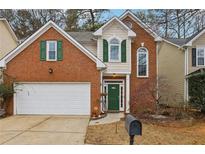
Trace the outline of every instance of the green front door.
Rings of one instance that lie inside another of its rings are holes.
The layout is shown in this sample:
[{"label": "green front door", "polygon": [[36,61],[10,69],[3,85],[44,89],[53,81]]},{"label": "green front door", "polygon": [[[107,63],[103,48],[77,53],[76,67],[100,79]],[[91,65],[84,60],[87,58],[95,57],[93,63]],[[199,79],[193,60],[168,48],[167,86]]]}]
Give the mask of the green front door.
[{"label": "green front door", "polygon": [[119,111],[119,84],[108,84],[108,110],[113,111]]}]

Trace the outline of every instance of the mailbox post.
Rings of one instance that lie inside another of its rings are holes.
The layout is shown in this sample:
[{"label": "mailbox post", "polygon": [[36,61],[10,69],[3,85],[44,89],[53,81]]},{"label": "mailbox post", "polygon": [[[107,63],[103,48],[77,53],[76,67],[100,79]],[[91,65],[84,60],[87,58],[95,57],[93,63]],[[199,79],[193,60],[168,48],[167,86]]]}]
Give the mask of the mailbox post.
[{"label": "mailbox post", "polygon": [[137,135],[142,135],[142,123],[136,118],[130,114],[128,114],[127,116],[126,114],[125,123],[125,127],[127,131],[129,136],[130,136],[130,145],[133,145],[134,143],[134,136]]}]

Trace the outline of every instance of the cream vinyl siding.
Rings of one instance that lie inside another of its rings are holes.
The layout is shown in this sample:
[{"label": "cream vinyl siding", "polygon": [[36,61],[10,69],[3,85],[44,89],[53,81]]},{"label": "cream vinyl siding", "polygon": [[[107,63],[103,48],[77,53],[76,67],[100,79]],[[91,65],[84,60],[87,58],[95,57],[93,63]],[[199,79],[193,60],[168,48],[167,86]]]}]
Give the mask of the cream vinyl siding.
[{"label": "cream vinyl siding", "polygon": [[[183,105],[184,99],[183,101],[184,95],[184,53],[185,55],[184,51],[177,49],[179,48],[166,42],[162,42],[160,46],[158,57],[159,73],[159,78],[164,79],[159,81],[169,85],[167,89],[169,91],[162,95],[162,101],[160,102],[168,104],[171,106],[178,106]],[[166,101],[165,97],[169,99]]]},{"label": "cream vinyl siding", "polygon": [[121,41],[125,40],[126,38],[126,63],[118,62],[109,62],[105,63],[107,67],[105,73],[109,73],[126,72],[131,72],[131,40],[132,39],[128,38],[128,31],[121,25],[118,22],[114,21],[108,25],[108,26],[103,29],[103,34],[101,38],[98,38],[98,52],[97,54],[98,58],[102,60],[103,62],[103,39],[106,39],[108,42],[108,51],[109,49],[109,42],[112,38],[116,38],[120,40],[120,49],[121,47]]},{"label": "cream vinyl siding", "polygon": [[189,47],[188,50],[189,50],[188,53],[188,58],[189,56],[188,61],[188,73],[194,72],[195,71],[199,69],[200,68],[205,68],[205,66],[200,66],[192,67],[192,48],[197,48],[197,46],[204,46],[205,48],[205,34],[202,34],[201,36],[192,43],[192,47]]},{"label": "cream vinyl siding", "polygon": [[97,43],[82,43],[82,45],[90,51],[96,56],[97,56]]},{"label": "cream vinyl siding", "polygon": [[4,56],[9,52],[14,49],[17,45],[17,43],[15,39],[13,37],[9,31],[7,27],[3,21],[0,21],[0,59]]}]

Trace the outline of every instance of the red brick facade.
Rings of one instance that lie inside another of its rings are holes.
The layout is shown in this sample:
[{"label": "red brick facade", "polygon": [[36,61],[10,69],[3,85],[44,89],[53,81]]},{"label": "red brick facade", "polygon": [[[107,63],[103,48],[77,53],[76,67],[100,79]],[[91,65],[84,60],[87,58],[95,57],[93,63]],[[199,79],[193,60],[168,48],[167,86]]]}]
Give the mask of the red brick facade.
[{"label": "red brick facade", "polygon": [[[154,102],[150,92],[149,89],[152,89],[152,86],[155,86],[156,78],[156,42],[155,42],[153,37],[144,29],[138,25],[135,21],[128,16],[124,20],[123,18],[123,22],[127,22],[128,21],[132,23],[132,29],[136,34],[136,36],[133,41],[131,47],[131,55],[132,59],[131,72],[131,79],[130,81],[131,85],[130,106],[131,112],[143,112],[147,110],[153,110],[154,108]],[[136,56],[137,50],[140,46],[141,48],[141,43],[144,43],[144,47],[148,49],[149,59],[149,77],[147,78],[138,78],[137,75],[137,65],[136,67],[137,61]]]},{"label": "red brick facade", "polygon": [[[91,104],[92,110],[94,106],[99,106],[98,100],[100,99],[100,73],[96,67],[96,63],[93,61],[83,53],[75,46],[54,29],[50,28],[47,32],[42,35],[7,64],[7,68],[5,71],[8,75],[14,77],[16,82],[91,82]],[[46,61],[40,61],[40,40],[63,40],[63,60],[61,61],[50,62]],[[8,113],[11,114],[13,113],[13,104],[11,99],[11,103],[9,103]],[[49,75],[48,71],[49,67],[53,69],[53,73]]]}]

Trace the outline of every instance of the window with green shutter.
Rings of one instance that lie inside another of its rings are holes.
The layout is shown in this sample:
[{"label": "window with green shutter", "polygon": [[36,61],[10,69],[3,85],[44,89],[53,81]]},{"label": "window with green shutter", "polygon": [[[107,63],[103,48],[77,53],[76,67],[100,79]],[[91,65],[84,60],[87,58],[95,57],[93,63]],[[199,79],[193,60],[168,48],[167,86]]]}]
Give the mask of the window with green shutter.
[{"label": "window with green shutter", "polygon": [[103,39],[103,62],[108,62],[108,44],[107,40]]},{"label": "window with green shutter", "polygon": [[46,41],[41,41],[40,44],[40,59],[41,61],[45,61],[46,59]]},{"label": "window with green shutter", "polygon": [[121,62],[126,62],[126,40],[123,40],[121,43]]},{"label": "window with green shutter", "polygon": [[57,42],[57,60],[59,61],[63,60],[63,53],[62,42],[63,41],[59,40]]}]

